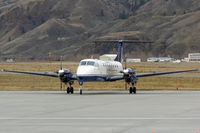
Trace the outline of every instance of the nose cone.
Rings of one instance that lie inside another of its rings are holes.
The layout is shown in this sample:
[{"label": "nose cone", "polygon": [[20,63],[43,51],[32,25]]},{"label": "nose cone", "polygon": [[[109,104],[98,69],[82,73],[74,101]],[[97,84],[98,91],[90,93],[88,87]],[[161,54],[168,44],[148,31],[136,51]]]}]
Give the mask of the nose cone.
[{"label": "nose cone", "polygon": [[95,70],[94,72],[94,67],[90,66],[79,66],[77,69],[77,76],[84,76],[94,74]]}]

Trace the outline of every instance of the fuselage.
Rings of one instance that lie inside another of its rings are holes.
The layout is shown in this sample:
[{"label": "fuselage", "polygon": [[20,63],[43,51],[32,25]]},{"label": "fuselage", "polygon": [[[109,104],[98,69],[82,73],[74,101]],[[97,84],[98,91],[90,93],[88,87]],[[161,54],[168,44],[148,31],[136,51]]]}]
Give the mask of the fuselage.
[{"label": "fuselage", "polygon": [[119,76],[123,75],[123,74],[119,72],[124,70],[121,63],[117,61],[106,61],[95,59],[83,59],[85,60],[81,60],[79,65],[77,69],[77,76],[79,80],[91,82],[94,81],[108,81],[109,78],[113,76]]}]

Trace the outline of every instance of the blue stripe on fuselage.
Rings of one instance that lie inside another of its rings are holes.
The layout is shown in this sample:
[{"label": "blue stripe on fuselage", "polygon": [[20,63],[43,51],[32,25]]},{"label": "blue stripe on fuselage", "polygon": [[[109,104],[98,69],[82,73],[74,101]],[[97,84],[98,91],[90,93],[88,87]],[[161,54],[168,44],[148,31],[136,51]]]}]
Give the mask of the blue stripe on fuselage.
[{"label": "blue stripe on fuselage", "polygon": [[107,76],[78,76],[78,80],[84,81],[85,82],[89,82],[102,81],[111,81],[109,79],[111,78]]}]

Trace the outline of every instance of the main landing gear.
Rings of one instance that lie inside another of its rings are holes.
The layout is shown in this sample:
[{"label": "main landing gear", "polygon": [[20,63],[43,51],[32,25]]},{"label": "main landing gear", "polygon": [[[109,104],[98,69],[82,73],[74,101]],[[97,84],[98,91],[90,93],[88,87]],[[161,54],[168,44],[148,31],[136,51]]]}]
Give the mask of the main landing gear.
[{"label": "main landing gear", "polygon": [[[72,81],[69,82],[69,88],[68,86],[66,90],[68,95],[69,94],[71,93],[72,95],[74,92],[74,88],[71,86],[75,83]],[[80,87],[79,90],[81,96],[82,94],[82,89],[83,81],[81,80],[77,81],[79,82]]]},{"label": "main landing gear", "polygon": [[132,94],[132,93],[136,94],[136,86],[135,88],[134,84],[131,85],[133,86],[129,88],[129,93]]},{"label": "main landing gear", "polygon": [[74,92],[74,87],[73,89],[72,84],[75,82],[71,81],[73,82],[69,82],[69,88],[68,86],[66,90],[68,95],[70,93],[73,94]]},{"label": "main landing gear", "polygon": [[74,88],[72,87],[67,87],[66,92],[67,90],[67,94],[71,93],[72,95],[74,92]]}]

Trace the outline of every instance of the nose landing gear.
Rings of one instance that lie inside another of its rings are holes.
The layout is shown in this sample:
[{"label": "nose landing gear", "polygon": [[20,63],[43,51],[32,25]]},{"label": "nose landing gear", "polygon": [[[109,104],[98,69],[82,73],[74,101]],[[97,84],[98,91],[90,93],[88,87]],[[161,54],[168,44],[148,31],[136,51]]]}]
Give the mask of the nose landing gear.
[{"label": "nose landing gear", "polygon": [[82,95],[82,86],[80,86],[79,92],[80,90],[80,95]]},{"label": "nose landing gear", "polygon": [[81,96],[82,94],[82,92],[83,80],[78,80],[78,82],[80,86],[79,91]]}]

